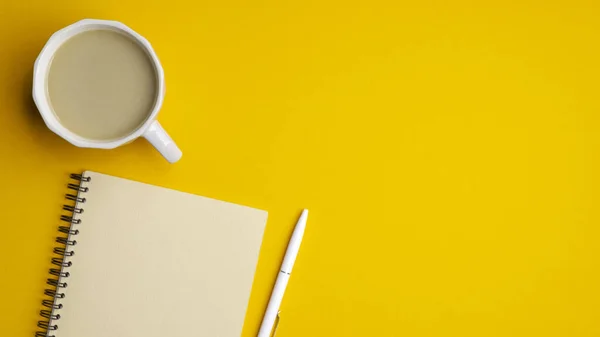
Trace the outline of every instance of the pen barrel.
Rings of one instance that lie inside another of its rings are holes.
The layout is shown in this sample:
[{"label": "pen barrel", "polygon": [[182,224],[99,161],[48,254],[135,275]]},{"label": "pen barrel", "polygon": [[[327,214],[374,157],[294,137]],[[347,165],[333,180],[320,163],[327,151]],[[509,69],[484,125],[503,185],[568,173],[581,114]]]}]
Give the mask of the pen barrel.
[{"label": "pen barrel", "polygon": [[270,337],[275,322],[280,308],[285,290],[287,286],[290,275],[286,272],[280,271],[279,273],[268,304],[259,332],[257,336],[260,337]]},{"label": "pen barrel", "polygon": [[293,267],[299,251],[302,240],[305,230],[308,210],[304,209],[295,227],[290,240],[288,244],[281,268],[284,272],[291,273]]}]

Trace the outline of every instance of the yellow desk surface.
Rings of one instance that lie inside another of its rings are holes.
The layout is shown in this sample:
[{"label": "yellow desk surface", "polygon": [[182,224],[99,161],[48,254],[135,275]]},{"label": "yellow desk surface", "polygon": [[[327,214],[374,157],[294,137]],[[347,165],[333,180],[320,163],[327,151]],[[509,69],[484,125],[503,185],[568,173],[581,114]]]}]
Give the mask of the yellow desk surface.
[{"label": "yellow desk surface", "polygon": [[[270,213],[243,335],[256,334],[293,225],[303,206],[311,210],[303,246],[282,307],[278,337],[307,336],[600,336],[600,85],[600,6],[594,1],[427,1],[423,2],[271,1],[5,1],[0,7],[0,172],[2,255],[0,270],[2,335],[33,336],[68,173],[89,169],[265,209]],[[113,151],[77,149],[46,130],[30,99],[32,65],[47,37],[59,28],[86,17],[120,20],[149,38],[166,68],[167,98],[159,119],[184,151],[182,162],[170,166],[143,139]]]}]

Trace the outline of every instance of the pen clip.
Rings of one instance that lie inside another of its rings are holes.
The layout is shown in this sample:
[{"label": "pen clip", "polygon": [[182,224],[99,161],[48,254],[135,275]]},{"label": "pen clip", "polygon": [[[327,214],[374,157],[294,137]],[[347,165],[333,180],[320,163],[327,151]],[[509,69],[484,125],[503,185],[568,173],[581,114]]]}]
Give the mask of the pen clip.
[{"label": "pen clip", "polygon": [[272,331],[271,336],[269,337],[274,337],[276,333],[277,328],[280,320],[280,312],[282,311],[278,311],[276,317]]}]

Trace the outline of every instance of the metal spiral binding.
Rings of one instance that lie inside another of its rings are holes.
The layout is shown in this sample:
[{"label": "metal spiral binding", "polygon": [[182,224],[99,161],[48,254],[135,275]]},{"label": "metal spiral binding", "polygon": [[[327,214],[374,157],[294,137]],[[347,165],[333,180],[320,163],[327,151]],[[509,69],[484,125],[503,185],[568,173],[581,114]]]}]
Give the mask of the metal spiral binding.
[{"label": "metal spiral binding", "polygon": [[76,206],[64,205],[62,209],[72,214],[70,215],[61,215],[60,220],[68,224],[59,226],[58,231],[68,236],[58,236],[55,241],[61,245],[53,248],[53,253],[60,257],[54,257],[51,261],[56,267],[50,268],[49,273],[52,277],[47,279],[47,284],[52,287],[44,290],[44,295],[50,298],[42,300],[42,305],[47,308],[40,311],[40,316],[45,320],[40,320],[37,325],[41,330],[36,331],[35,337],[55,337],[51,332],[57,330],[58,326],[57,321],[62,317],[56,312],[64,306],[57,302],[66,296],[61,290],[69,285],[65,281],[70,275],[66,269],[72,266],[72,261],[67,261],[67,257],[73,256],[74,252],[71,247],[78,243],[73,237],[79,234],[79,230],[73,226],[81,224],[81,219],[76,219],[75,215],[83,213],[83,209],[79,205],[86,202],[86,198],[80,196],[81,194],[89,191],[89,188],[82,186],[82,183],[91,181],[91,177],[86,177],[81,174],[71,174],[70,178],[79,182],[77,184],[69,183],[68,188],[76,191],[76,194],[67,194],[65,199],[76,202]]}]

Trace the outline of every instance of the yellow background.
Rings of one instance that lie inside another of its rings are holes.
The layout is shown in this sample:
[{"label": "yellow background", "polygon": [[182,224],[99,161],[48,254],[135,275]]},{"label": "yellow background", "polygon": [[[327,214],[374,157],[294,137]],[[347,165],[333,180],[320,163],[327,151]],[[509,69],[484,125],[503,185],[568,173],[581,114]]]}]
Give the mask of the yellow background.
[{"label": "yellow background", "polygon": [[[288,239],[301,207],[310,208],[307,232],[284,302],[278,336],[600,336],[600,264],[599,155],[600,7],[595,1],[371,1],[359,2],[337,1],[36,1],[4,1],[0,6],[0,168],[2,239],[0,320],[4,336],[33,336],[68,173],[88,169],[265,209],[270,213],[243,335],[255,336]],[[30,98],[32,64],[49,35],[65,25],[86,17],[121,20],[151,40],[164,66],[167,83],[166,101],[159,119],[184,151],[182,161],[170,166],[143,139],[113,151],[75,148],[46,129]]]}]

